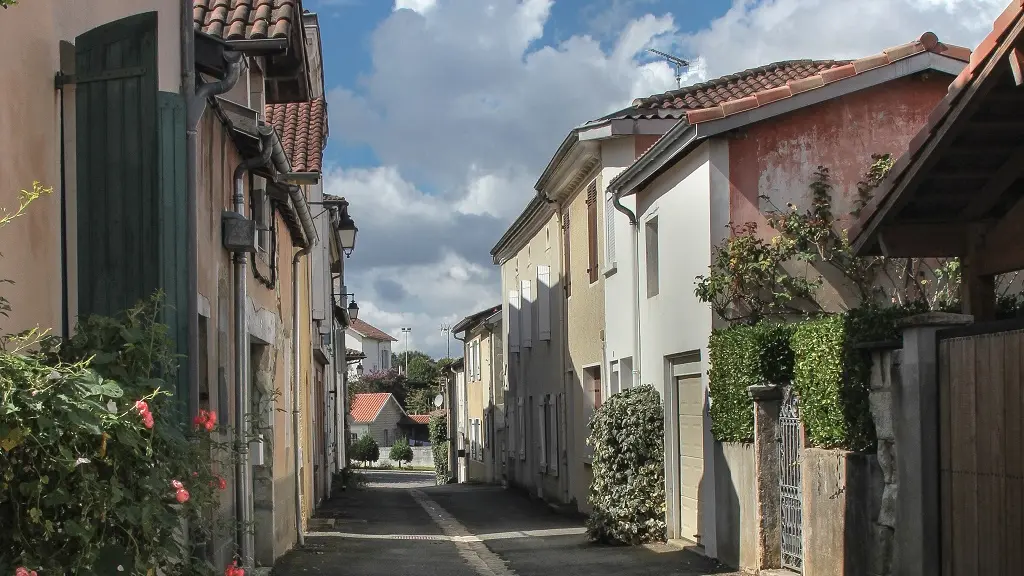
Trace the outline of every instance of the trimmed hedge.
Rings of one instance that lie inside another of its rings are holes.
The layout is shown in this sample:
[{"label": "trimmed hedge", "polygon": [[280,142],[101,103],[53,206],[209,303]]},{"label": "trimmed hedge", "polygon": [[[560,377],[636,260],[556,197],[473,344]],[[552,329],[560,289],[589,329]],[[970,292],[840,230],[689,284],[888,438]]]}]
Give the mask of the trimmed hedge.
[{"label": "trimmed hedge", "polygon": [[597,411],[589,422],[591,433],[586,443],[594,448],[593,477],[589,497],[593,510],[586,523],[588,535],[593,541],[634,545],[664,540],[666,535],[665,513],[664,442],[664,421],[661,397],[652,385],[642,385],[611,396]]},{"label": "trimmed hedge", "polygon": [[443,415],[432,415],[429,420],[428,426],[435,472],[435,481],[437,485],[449,484],[452,480],[449,468],[449,447],[447,433],[447,416]]},{"label": "trimmed hedge", "polygon": [[712,433],[717,440],[724,442],[750,442],[753,438],[753,402],[747,390],[749,386],[770,383],[785,383],[791,381],[793,376],[793,352],[790,346],[793,326],[770,323],[762,323],[755,325],[739,325],[713,331],[709,343],[709,357],[711,368],[709,373],[711,402]]}]

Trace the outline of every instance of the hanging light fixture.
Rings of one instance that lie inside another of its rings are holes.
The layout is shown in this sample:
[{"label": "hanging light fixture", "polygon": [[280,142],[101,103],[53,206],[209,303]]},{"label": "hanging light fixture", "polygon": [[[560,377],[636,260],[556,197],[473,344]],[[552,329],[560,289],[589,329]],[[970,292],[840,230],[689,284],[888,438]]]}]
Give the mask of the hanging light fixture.
[{"label": "hanging light fixture", "polygon": [[357,304],[354,299],[350,303],[347,308],[349,316],[353,321],[358,319],[359,309]]}]

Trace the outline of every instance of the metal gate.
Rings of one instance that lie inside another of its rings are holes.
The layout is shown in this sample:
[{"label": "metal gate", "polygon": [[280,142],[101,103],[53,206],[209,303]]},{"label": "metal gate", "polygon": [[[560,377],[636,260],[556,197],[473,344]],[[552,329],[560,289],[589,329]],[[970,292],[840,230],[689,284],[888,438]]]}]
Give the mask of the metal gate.
[{"label": "metal gate", "polygon": [[800,455],[802,446],[797,394],[786,386],[782,403],[780,417],[780,468],[782,547],[782,564],[784,568],[802,571],[802,499]]}]

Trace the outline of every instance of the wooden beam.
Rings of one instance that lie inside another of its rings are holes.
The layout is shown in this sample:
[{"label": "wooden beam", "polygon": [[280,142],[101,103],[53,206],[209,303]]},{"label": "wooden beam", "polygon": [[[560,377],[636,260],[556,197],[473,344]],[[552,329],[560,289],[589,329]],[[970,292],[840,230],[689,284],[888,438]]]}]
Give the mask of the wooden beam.
[{"label": "wooden beam", "polygon": [[983,273],[980,266],[980,260],[985,256],[984,245],[984,230],[978,226],[972,226],[967,235],[967,254],[961,260],[961,296],[965,314],[973,315],[975,322],[991,321],[995,319],[996,304],[995,281],[995,275]]},{"label": "wooden beam", "polygon": [[1011,155],[1001,167],[992,173],[991,177],[985,185],[974,197],[966,212],[966,219],[973,220],[983,217],[995,207],[1003,193],[1024,173],[1024,145],[1012,151]]},{"label": "wooden beam", "polygon": [[1021,86],[1024,82],[1024,53],[1019,49],[1021,48],[1014,47],[1008,56],[1010,65],[1016,85]]},{"label": "wooden beam", "polygon": [[979,264],[979,272],[985,274],[1001,274],[1024,269],[1024,198],[1009,209],[1003,218],[991,226],[984,239],[984,253]]},{"label": "wooden beam", "polygon": [[922,223],[884,226],[878,230],[879,243],[885,256],[905,258],[916,257],[947,257],[960,256],[966,253],[965,234],[966,227],[962,224]]}]

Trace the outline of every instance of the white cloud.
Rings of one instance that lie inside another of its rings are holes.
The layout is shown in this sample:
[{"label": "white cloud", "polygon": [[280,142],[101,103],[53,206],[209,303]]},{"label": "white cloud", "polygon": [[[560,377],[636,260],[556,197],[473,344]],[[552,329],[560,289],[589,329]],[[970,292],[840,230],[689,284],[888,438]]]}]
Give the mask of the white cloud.
[{"label": "white cloud", "polygon": [[801,58],[828,59],[856,58],[877,53],[885,48],[914,40],[927,31],[935,32],[941,41],[973,48],[991,28],[994,19],[1006,5],[1006,0],[800,0],[735,0],[726,14],[698,32],[682,37],[680,43],[688,53],[705,58],[710,76],[718,76],[780,60]]},{"label": "white cloud", "polygon": [[499,302],[498,272],[487,253],[533,193],[532,185],[571,127],[629,104],[630,100],[675,88],[674,68],[643,51],[651,46],[692,59],[693,65],[684,74],[684,84],[788,58],[855,58],[915,39],[929,29],[946,42],[972,46],[984,36],[1007,0],[736,0],[726,14],[691,33],[681,33],[674,15],[660,12],[631,19],[626,15],[667,3],[648,0],[612,0],[604,12],[585,14],[579,28],[589,27],[597,36],[580,33],[553,44],[541,43],[554,0],[395,0],[393,12],[373,31],[370,41],[372,68],[352,85],[334,87],[329,93],[332,142],[371,147],[383,166],[370,169],[330,169],[324,179],[330,192],[348,197],[360,230],[359,246],[349,263],[348,283],[356,293],[366,320],[394,333],[402,326],[413,326],[412,345],[437,356],[445,351],[439,326]]}]

